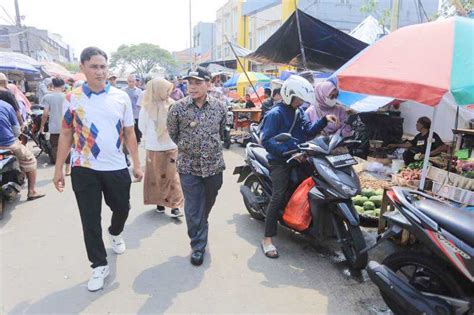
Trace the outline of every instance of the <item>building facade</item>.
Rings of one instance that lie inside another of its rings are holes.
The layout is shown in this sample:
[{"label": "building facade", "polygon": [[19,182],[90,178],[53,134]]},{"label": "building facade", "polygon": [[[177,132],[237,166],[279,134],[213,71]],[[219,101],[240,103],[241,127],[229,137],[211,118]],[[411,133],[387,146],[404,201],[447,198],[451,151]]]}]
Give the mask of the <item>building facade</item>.
[{"label": "building facade", "polygon": [[216,12],[216,17],[214,39],[215,44],[214,51],[214,60],[230,60],[235,59],[229,46],[226,37],[231,42],[243,47],[244,47],[244,36],[242,11],[244,0],[230,0]]},{"label": "building facade", "polygon": [[[367,17],[368,13],[362,12],[361,9],[367,2],[367,0],[299,0],[298,8],[308,14],[342,31],[348,32],[353,29]],[[438,11],[439,3],[433,0],[399,0],[399,12],[398,27],[426,22],[431,18],[435,16]],[[369,13],[379,20],[384,11],[391,12],[393,0],[379,0],[377,5],[376,12]],[[390,28],[390,15],[385,21],[385,27]]]},{"label": "building facade", "polygon": [[39,61],[44,61],[66,63],[74,62],[74,57],[72,48],[62,40],[61,35],[52,33],[46,30],[39,29],[32,27],[28,27],[21,29],[16,26],[6,25],[0,25],[0,51],[16,52],[25,54]]},{"label": "building facade", "polygon": [[213,59],[214,35],[214,30],[215,24],[213,23],[199,22],[193,29],[193,48],[196,60],[198,63],[208,61]]}]

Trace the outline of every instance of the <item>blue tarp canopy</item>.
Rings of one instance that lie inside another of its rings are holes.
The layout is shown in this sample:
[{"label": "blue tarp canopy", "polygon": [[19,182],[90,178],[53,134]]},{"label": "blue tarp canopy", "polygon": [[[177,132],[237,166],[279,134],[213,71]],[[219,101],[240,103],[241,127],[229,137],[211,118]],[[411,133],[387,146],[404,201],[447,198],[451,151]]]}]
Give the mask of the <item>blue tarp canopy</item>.
[{"label": "blue tarp canopy", "polygon": [[[333,71],[339,68],[362,50],[368,46],[367,44],[354,38],[351,36],[299,10],[298,11],[303,45],[305,52],[308,68],[313,70],[328,71]],[[275,33],[254,52],[246,56],[251,60],[262,63],[267,63],[288,64],[303,68],[298,30],[297,20],[295,11],[288,19]]]},{"label": "blue tarp canopy", "polygon": [[23,54],[12,52],[0,52],[0,71],[17,71],[32,74],[39,74],[40,72],[39,68],[41,66],[39,62],[32,58]]}]

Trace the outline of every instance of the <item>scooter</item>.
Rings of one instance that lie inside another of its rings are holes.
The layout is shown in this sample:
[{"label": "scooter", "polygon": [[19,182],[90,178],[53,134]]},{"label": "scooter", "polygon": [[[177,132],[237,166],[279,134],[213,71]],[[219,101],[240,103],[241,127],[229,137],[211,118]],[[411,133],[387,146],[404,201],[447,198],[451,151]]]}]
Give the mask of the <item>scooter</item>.
[{"label": "scooter", "polygon": [[260,124],[254,123],[251,124],[249,129],[250,137],[250,142],[256,144],[260,144],[260,130],[262,122],[258,123]]},{"label": "scooter", "polygon": [[[312,140],[299,145],[297,149],[285,153],[286,157],[294,154],[287,162],[289,163],[298,156],[307,155],[307,161],[301,167],[307,170],[302,173],[300,167],[293,168],[290,180],[288,195],[292,194],[305,179],[311,177],[314,184],[307,196],[310,207],[311,217],[311,223],[307,229],[299,232],[306,234],[316,241],[321,242],[328,238],[336,237],[341,246],[342,252],[351,266],[356,269],[363,269],[367,264],[368,258],[367,253],[360,253],[367,246],[360,227],[359,216],[352,203],[351,198],[359,193],[361,188],[358,177],[352,166],[358,163],[350,154],[332,155],[331,152],[337,147],[347,143],[341,135],[341,131],[339,131],[331,137],[319,136]],[[238,182],[244,182],[240,189],[246,207],[250,215],[257,220],[264,220],[266,216],[266,209],[272,196],[272,183],[270,177],[270,166],[267,159],[267,151],[260,145],[253,143],[249,143],[246,148],[246,165],[235,168],[234,174],[239,175]],[[290,134],[280,134],[275,137],[276,142],[284,142],[292,138]],[[280,219],[280,224],[288,227],[284,220]]]},{"label": "scooter", "polygon": [[10,150],[0,150],[0,219],[3,218],[5,202],[13,200],[21,190],[21,186],[25,183],[25,174],[20,170],[19,163],[17,159]]},{"label": "scooter", "polygon": [[232,107],[228,105],[227,109],[226,118],[226,123],[223,142],[223,147],[227,149],[229,149],[232,143],[231,130],[233,128],[234,122],[234,115],[232,111]]},{"label": "scooter", "polygon": [[367,269],[370,278],[378,287],[387,305],[397,314],[474,314],[474,212],[463,209],[453,207],[424,193],[399,187],[395,187],[386,193],[395,207],[394,211],[387,212],[383,215],[388,224],[388,229],[383,233],[379,235],[376,243],[365,250],[369,250],[389,238],[400,233],[404,228],[415,236],[422,247],[403,251],[398,251],[386,258],[381,264],[371,261]]},{"label": "scooter", "polygon": [[[55,163],[54,157],[52,153],[52,149],[50,144],[44,133],[40,133],[41,122],[44,109],[40,105],[36,105],[31,108],[32,114],[26,119],[26,127],[21,136],[24,146],[31,139],[40,150],[35,156],[37,159],[43,152],[48,155],[51,165]],[[46,123],[44,132],[48,132],[48,124]]]}]

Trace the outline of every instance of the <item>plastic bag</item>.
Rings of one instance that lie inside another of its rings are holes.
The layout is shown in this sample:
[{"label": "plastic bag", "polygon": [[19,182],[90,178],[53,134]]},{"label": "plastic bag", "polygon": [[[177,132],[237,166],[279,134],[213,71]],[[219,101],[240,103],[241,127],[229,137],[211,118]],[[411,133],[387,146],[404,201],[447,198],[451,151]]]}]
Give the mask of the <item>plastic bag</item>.
[{"label": "plastic bag", "polygon": [[308,196],[309,191],[315,186],[313,179],[309,177],[300,184],[293,194],[288,203],[285,209],[283,217],[284,222],[289,226],[299,231],[304,231],[309,227],[312,218]]}]

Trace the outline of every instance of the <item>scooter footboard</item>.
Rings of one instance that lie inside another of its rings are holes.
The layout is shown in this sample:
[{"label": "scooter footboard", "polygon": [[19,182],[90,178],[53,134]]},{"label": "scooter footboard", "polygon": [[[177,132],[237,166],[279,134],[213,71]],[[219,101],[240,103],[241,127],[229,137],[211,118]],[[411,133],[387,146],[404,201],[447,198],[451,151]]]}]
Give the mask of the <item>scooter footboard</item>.
[{"label": "scooter footboard", "polygon": [[403,314],[451,314],[452,310],[449,304],[442,300],[436,297],[431,297],[424,295],[412,286],[401,279],[391,270],[385,266],[373,261],[370,261],[367,267],[367,271],[370,278],[377,286],[381,292],[387,305],[396,313]]},{"label": "scooter footboard", "polygon": [[340,217],[349,222],[352,226],[358,226],[360,223],[359,215],[355,209],[351,204],[343,202],[341,202],[337,204],[337,210]]}]

